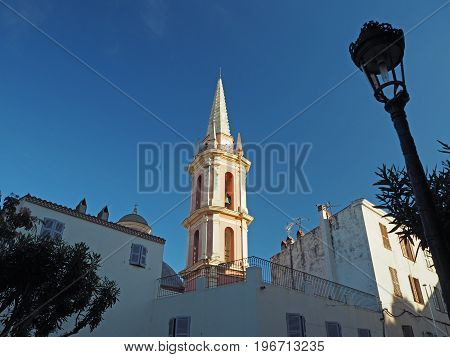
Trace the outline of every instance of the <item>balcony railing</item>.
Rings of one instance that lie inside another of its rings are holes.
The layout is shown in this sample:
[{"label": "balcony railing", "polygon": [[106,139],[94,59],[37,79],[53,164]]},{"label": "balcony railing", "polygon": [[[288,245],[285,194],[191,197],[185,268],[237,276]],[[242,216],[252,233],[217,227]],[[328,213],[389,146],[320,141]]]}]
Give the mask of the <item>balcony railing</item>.
[{"label": "balcony railing", "polygon": [[210,149],[215,149],[225,151],[233,154],[236,153],[236,152],[232,144],[217,144],[215,148],[211,146],[208,146],[207,142],[206,144],[202,145],[199,150],[199,153]]},{"label": "balcony railing", "polygon": [[[159,279],[159,286],[158,297],[162,297],[191,292],[196,290],[197,277],[204,277],[206,281],[206,288],[213,288],[225,285],[241,282],[246,279],[246,269],[249,267],[257,267],[261,269],[263,283],[274,285],[289,289],[296,290],[309,295],[318,296],[334,301],[375,311],[381,311],[381,306],[379,298],[377,296],[330,281],[307,273],[274,263],[267,260],[252,256],[244,259],[201,269],[180,277],[179,275],[166,277]],[[176,276],[177,285],[172,284]]]}]

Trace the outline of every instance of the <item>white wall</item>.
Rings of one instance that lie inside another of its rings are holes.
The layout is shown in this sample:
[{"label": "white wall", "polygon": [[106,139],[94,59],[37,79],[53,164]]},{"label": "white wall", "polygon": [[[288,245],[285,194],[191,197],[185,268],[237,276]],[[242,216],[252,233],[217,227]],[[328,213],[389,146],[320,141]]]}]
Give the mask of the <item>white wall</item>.
[{"label": "white wall", "polygon": [[[85,242],[93,252],[99,253],[104,261],[98,272],[99,276],[104,276],[116,281],[120,289],[119,301],[110,309],[105,312],[104,319],[98,328],[91,333],[86,329],[80,331],[79,336],[149,336],[149,321],[148,317],[151,313],[152,301],[155,295],[155,281],[161,276],[162,260],[164,245],[159,243],[128,234],[108,227],[65,214],[32,203],[22,201],[21,205],[30,209],[32,215],[42,219],[46,217],[65,223],[63,239],[70,244]],[[132,243],[144,245],[148,250],[146,268],[129,265],[130,250]]]},{"label": "white wall", "polygon": [[157,299],[154,303],[154,313],[151,317],[151,336],[167,336],[169,320],[174,317],[191,316],[191,336],[287,336],[286,313],[299,313],[305,317],[307,336],[326,336],[325,321],[337,321],[342,325],[343,336],[357,336],[357,328],[367,328],[371,330],[372,336],[382,336],[382,325],[380,321],[381,313],[357,308],[326,299],[277,286],[262,283],[260,268],[248,268],[246,282],[227,285],[221,287],[200,289],[197,284],[197,291]]},{"label": "white wall", "polygon": [[[293,263],[293,268],[328,279],[347,286],[379,296],[383,307],[395,315],[403,314],[395,318],[390,317],[386,312],[386,335],[391,336],[403,336],[401,325],[412,325],[415,335],[422,336],[424,331],[434,332],[434,317],[439,335],[448,335],[449,328],[446,324],[450,323],[446,314],[435,309],[433,302],[429,303],[426,291],[422,287],[422,293],[425,301],[424,305],[414,302],[408,275],[418,278],[421,285],[425,284],[433,287],[438,286],[438,277],[435,271],[427,268],[423,251],[418,251],[416,262],[412,262],[403,256],[398,237],[395,233],[388,234],[392,250],[384,249],[379,223],[384,224],[389,231],[393,227],[389,218],[383,217],[386,213],[376,208],[365,199],[355,201],[347,207],[336,214],[328,218],[319,214],[320,225],[295,242],[292,247]],[[393,287],[389,267],[396,268],[403,297],[399,299],[393,296]],[[289,267],[289,248],[273,256],[270,260]],[[325,253],[326,247],[331,246],[329,257],[330,262],[326,263],[327,255],[322,253],[318,255],[313,251],[322,252],[318,247],[322,246]],[[417,242],[414,248],[414,254],[417,248]],[[327,267],[332,267],[330,272]],[[424,317],[415,317],[411,314],[419,316]],[[430,304],[432,309],[430,313]]]}]

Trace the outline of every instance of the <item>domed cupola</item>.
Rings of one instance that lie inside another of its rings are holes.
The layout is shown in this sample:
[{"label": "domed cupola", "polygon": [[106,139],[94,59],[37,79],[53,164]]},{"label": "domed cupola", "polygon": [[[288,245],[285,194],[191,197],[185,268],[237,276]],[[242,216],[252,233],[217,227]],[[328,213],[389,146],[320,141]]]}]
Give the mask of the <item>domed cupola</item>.
[{"label": "domed cupola", "polygon": [[152,230],[150,226],[148,224],[145,218],[137,214],[137,210],[136,205],[133,209],[131,214],[127,214],[118,220],[117,224],[148,234],[150,234]]}]

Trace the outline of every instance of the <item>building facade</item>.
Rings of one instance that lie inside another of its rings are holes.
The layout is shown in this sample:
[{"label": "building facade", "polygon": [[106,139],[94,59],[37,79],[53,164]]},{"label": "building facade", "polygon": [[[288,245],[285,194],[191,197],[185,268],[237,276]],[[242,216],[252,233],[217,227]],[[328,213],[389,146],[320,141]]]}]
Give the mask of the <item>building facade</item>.
[{"label": "building facade", "polygon": [[331,215],[323,204],[318,206],[319,226],[294,241],[290,240],[289,244],[284,243],[282,251],[271,258],[272,262],[290,267],[378,296],[382,304],[386,336],[429,336],[433,335],[446,336],[450,335],[450,324],[440,290],[438,277],[433,266],[431,255],[412,243],[399,240],[397,234],[390,232],[394,226],[384,212],[365,199],[361,199],[353,202],[337,214]]},{"label": "building facade", "polygon": [[[103,208],[97,215],[90,215],[86,213],[87,207],[86,200],[82,200],[76,208],[70,208],[32,196],[27,195],[20,199],[19,208],[28,208],[33,216],[37,217],[38,222],[35,228],[37,234],[59,235],[69,244],[85,242],[92,251],[101,255],[102,261],[98,274],[115,281],[120,289],[119,301],[104,313],[102,323],[91,333],[88,328],[81,330],[78,335],[83,336],[149,336],[150,330],[149,317],[153,312],[153,302],[156,291],[156,280],[162,276],[164,239],[150,234],[151,230],[145,219],[137,214],[136,210],[120,219],[117,223],[108,221],[109,215],[107,207]],[[164,273],[171,274],[170,268],[166,268]],[[66,326],[74,327],[70,320]]]}]

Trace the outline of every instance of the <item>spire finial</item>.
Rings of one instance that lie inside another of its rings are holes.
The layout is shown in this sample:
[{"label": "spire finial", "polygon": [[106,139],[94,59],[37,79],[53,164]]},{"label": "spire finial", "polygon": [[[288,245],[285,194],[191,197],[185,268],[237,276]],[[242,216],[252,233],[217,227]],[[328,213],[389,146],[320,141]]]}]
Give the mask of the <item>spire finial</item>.
[{"label": "spire finial", "polygon": [[137,210],[138,204],[136,203],[135,202],[134,207],[132,211],[133,214],[137,214]]},{"label": "spire finial", "polygon": [[219,79],[223,78],[222,77],[222,69],[219,65]]}]

